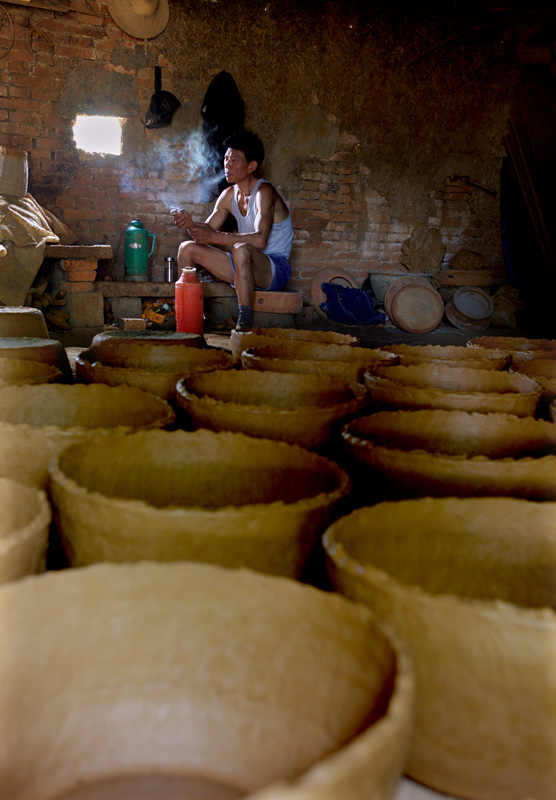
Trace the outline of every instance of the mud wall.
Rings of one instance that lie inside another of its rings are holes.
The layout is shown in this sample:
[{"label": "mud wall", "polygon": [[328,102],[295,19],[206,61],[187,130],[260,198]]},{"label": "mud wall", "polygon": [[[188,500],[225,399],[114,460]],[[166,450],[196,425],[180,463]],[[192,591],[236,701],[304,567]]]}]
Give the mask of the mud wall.
[{"label": "mud wall", "polygon": [[[264,140],[267,154],[261,174],[275,183],[292,208],[295,232],[292,287],[308,293],[315,270],[329,265],[348,270],[361,282],[371,270],[398,267],[402,245],[419,224],[440,230],[446,265],[462,247],[481,254],[488,269],[504,270],[500,216],[500,169],[506,153],[503,142],[509,118],[524,122],[537,157],[554,159],[554,123],[556,115],[556,80],[548,64],[522,65],[516,57],[516,43],[534,17],[523,11],[482,12],[460,3],[322,3],[315,0],[292,0],[243,3],[238,0],[170,0],[170,21],[164,33],[143,42],[117,27],[103,1],[72,0],[64,13],[6,4],[0,16],[0,144],[29,151],[30,193],[76,232],[81,244],[111,244],[115,254],[115,277],[123,277],[122,235],[130,220],[138,217],[157,238],[154,263],[175,252],[182,236],[172,225],[169,208],[177,204],[190,206],[194,217],[205,218],[212,204],[200,202],[200,175],[203,167],[201,103],[213,78],[224,69],[233,76],[245,105],[245,123]],[[125,119],[122,154],[101,156],[77,150],[71,130],[76,114],[116,115]],[[162,67],[162,86],[181,100],[170,126],[149,130],[143,125],[154,87],[154,66]]]}]

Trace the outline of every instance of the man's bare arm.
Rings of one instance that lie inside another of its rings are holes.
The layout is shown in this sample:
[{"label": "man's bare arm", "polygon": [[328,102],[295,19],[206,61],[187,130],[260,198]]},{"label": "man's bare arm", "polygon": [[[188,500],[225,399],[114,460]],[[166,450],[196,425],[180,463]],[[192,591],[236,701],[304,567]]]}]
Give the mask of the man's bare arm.
[{"label": "man's bare arm", "polygon": [[[247,243],[262,251],[267,242],[273,222],[275,195],[273,188],[269,184],[264,184],[259,188],[255,201],[256,205],[255,230],[251,233],[240,234],[224,232],[214,229],[214,223],[217,210],[217,206],[204,225],[200,224],[193,224],[188,230],[193,239],[200,244],[208,244],[232,246],[237,243]],[[225,215],[219,223],[221,225],[225,219]]]}]

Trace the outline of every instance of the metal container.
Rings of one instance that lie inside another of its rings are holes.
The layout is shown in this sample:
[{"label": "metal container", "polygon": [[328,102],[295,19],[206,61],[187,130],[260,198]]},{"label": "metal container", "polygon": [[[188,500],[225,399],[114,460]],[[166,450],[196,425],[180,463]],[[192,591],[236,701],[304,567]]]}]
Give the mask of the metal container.
[{"label": "metal container", "polygon": [[175,259],[171,256],[167,256],[164,260],[164,280],[167,282],[175,282]]}]

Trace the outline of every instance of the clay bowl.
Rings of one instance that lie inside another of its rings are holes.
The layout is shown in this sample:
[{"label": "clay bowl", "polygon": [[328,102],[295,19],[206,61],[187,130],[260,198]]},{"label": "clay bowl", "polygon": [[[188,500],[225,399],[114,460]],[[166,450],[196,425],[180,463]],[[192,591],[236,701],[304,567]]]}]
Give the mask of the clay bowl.
[{"label": "clay bowl", "polygon": [[374,502],[379,499],[396,499],[425,496],[511,496],[535,500],[556,500],[556,427],[551,422],[494,413],[486,414],[439,410],[384,411],[354,420],[345,425],[342,431],[344,450],[351,466],[346,466],[364,500]]},{"label": "clay bowl", "polygon": [[45,319],[43,313],[38,309],[32,307],[10,306],[5,306],[0,308],[0,337],[17,337],[40,338],[49,339],[49,335]]},{"label": "clay bowl", "polygon": [[44,362],[13,358],[4,358],[0,356],[0,385],[11,385],[32,384],[49,383],[63,380],[63,373],[57,366]]},{"label": "clay bowl", "polygon": [[145,562],[134,564],[100,564],[82,569],[65,569],[0,587],[0,613],[4,631],[11,631],[0,655],[0,695],[4,724],[10,732],[0,753],[0,776],[4,796],[13,800],[98,800],[109,797],[224,800],[307,800],[315,797],[394,800],[408,744],[412,707],[413,673],[404,650],[363,605],[301,583],[245,570],[230,570],[206,564]]},{"label": "clay bowl", "polygon": [[404,639],[414,660],[417,678],[415,727],[406,769],[407,775],[439,791],[471,800],[507,800],[511,798],[553,799],[556,782],[556,756],[555,721],[556,673],[553,667],[556,636],[556,536],[555,531],[556,505],[509,498],[422,499],[364,507],[338,520],[325,532],[324,541],[334,587],[349,597],[368,604],[378,618],[390,626]]},{"label": "clay bowl", "polygon": [[[339,344],[358,345],[358,338],[353,335],[331,331],[324,331],[290,328],[254,328],[248,331],[240,331],[232,330],[231,335],[231,343],[234,354],[239,355],[243,349],[284,340],[288,341],[292,340],[326,344]],[[257,341],[263,338],[264,341]],[[270,342],[265,341],[270,339]]]},{"label": "clay bowl", "polygon": [[51,507],[44,492],[7,478],[0,478],[0,503],[2,510],[0,521],[0,583],[16,580],[25,576],[43,572],[46,568],[46,555],[51,517]]},{"label": "clay bowl", "polygon": [[194,427],[202,427],[217,431],[224,430],[238,431],[248,435],[290,442],[311,449],[321,449],[330,444],[344,420],[364,408],[367,401],[367,392],[362,384],[339,380],[334,377],[250,370],[219,370],[190,376],[179,381],[176,390],[176,404]]},{"label": "clay bowl", "polygon": [[384,367],[374,365],[365,373],[364,380],[369,392],[373,407],[383,410],[391,409],[441,408],[451,410],[510,413],[519,416],[534,416],[542,394],[542,386],[526,376],[490,370],[461,367],[457,370],[450,366],[430,362],[406,366],[401,365]]},{"label": "clay bowl", "polygon": [[38,386],[18,386],[0,387],[0,446],[4,455],[0,462],[0,474],[43,489],[48,482],[48,463],[51,457],[73,442],[80,441],[107,429],[115,429],[128,432],[138,428],[162,428],[174,423],[175,413],[167,402],[149,393],[130,387],[110,387],[100,384],[88,386],[57,384],[45,384]]},{"label": "clay bowl", "polygon": [[269,370],[271,371],[333,376],[341,380],[356,381],[361,381],[370,364],[377,361],[383,364],[397,364],[400,357],[381,349],[355,348],[364,351],[365,357],[360,361],[348,361],[283,357],[283,350],[280,344],[274,345],[259,346],[243,351],[241,355],[242,366],[247,369],[254,369],[262,371]]},{"label": "clay bowl", "polygon": [[267,328],[257,328],[249,331],[232,331],[230,341],[233,355],[239,356],[243,350],[257,346],[272,345],[288,342],[311,345],[357,346],[358,338],[348,334],[337,333],[332,331],[313,331],[301,329]]},{"label": "clay bowl", "polygon": [[109,363],[105,363],[101,357],[102,347],[93,347],[79,354],[75,360],[76,377],[79,382],[88,384],[103,383],[112,386],[126,385],[150,392],[170,402],[174,402],[177,383],[183,376],[216,368],[231,369],[237,365],[238,361],[224,349],[210,348],[199,349],[189,346],[182,348],[173,347],[137,351],[134,345],[125,347],[125,351],[109,352],[107,356]]},{"label": "clay bowl", "polygon": [[393,344],[381,347],[381,349],[399,356],[399,364],[406,366],[414,364],[432,362],[438,365],[442,365],[473,368],[503,370],[511,365],[511,355],[503,350],[491,349],[485,349],[484,353],[478,354],[466,346],[442,345],[429,345]]},{"label": "clay bowl", "polygon": [[400,271],[376,271],[369,273],[370,285],[378,303],[380,304],[384,303],[386,294],[391,285],[396,282],[399,278],[411,276],[407,269]]},{"label": "clay bowl", "polygon": [[59,531],[70,565],[81,566],[98,561],[177,560],[206,561],[232,567],[244,566],[265,572],[298,577],[317,537],[327,523],[331,508],[350,491],[348,476],[333,462],[295,446],[233,434],[201,430],[194,432],[143,431],[128,435],[110,434],[66,449],[51,466],[51,489]]},{"label": "clay bowl", "polygon": [[169,331],[128,331],[115,330],[104,331],[95,335],[92,340],[91,346],[97,349],[99,356],[104,363],[120,366],[125,364],[128,358],[135,363],[151,363],[154,357],[159,364],[165,357],[164,353],[168,354],[168,358],[172,358],[172,351],[187,348],[201,349],[207,346],[205,339],[202,335],[185,332]]},{"label": "clay bowl", "polygon": [[62,372],[65,382],[73,382],[73,376],[66,350],[60,341],[54,339],[23,337],[0,337],[0,357],[46,363],[57,368]]},{"label": "clay bowl", "polygon": [[512,363],[517,364],[532,358],[545,357],[556,358],[556,340],[540,339],[530,339],[523,337],[496,337],[484,336],[471,339],[467,342],[467,346],[476,349],[488,349],[490,348],[501,349],[511,353],[512,357]]}]

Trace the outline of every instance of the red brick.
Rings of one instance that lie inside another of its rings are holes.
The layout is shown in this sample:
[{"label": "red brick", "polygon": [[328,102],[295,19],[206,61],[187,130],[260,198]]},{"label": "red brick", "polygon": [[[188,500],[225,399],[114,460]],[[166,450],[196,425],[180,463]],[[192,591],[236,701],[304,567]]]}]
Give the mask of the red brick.
[{"label": "red brick", "polygon": [[[94,258],[83,259],[62,259],[61,262],[62,268],[69,273],[74,273],[93,270],[96,271],[98,264],[98,260]],[[81,278],[81,280],[88,280],[87,278]]]},{"label": "red brick", "polygon": [[77,282],[81,283],[86,282],[94,282],[96,277],[96,269],[91,271],[69,272],[67,276],[68,281],[73,282]]}]

